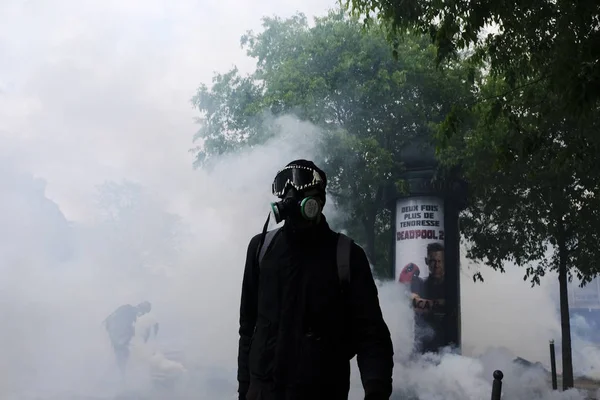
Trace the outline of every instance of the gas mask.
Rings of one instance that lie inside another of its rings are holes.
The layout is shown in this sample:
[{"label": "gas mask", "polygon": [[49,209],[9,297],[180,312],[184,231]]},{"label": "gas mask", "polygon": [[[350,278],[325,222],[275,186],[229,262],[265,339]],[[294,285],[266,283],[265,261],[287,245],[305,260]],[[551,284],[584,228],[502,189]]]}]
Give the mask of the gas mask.
[{"label": "gas mask", "polygon": [[280,201],[271,203],[272,211],[277,224],[286,219],[292,219],[300,217],[308,221],[315,221],[321,213],[322,209],[321,202],[317,197],[310,196],[304,197],[296,194],[292,196],[287,197]]},{"label": "gas mask", "polygon": [[[302,166],[290,165],[285,168],[278,173],[272,185],[272,190],[273,194],[279,197],[283,197],[281,201],[271,203],[272,212],[277,224],[286,219],[296,219],[301,218],[307,221],[314,221],[318,219],[321,214],[324,204],[323,200],[317,195],[320,191],[324,191],[324,181],[320,174],[314,169]],[[315,192],[315,196],[309,195]]]}]

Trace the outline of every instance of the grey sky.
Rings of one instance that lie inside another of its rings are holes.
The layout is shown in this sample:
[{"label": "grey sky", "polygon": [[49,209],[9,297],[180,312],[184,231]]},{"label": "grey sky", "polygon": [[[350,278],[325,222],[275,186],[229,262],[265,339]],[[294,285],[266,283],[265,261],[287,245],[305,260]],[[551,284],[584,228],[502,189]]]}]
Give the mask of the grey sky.
[{"label": "grey sky", "polygon": [[254,61],[246,57],[239,44],[239,38],[248,29],[260,29],[260,17],[267,15],[289,16],[298,10],[310,15],[323,13],[337,3],[331,0],[244,1],[234,0],[75,1],[71,0],[37,1],[3,0],[0,4],[0,130],[1,148],[18,158],[20,162],[48,181],[48,194],[59,201],[64,212],[71,218],[84,218],[91,188],[105,179],[118,179],[126,176],[150,185],[167,182],[191,165],[191,156],[186,152],[192,145],[194,111],[189,101],[200,82],[209,83],[214,71],[223,72],[236,65],[243,71],[251,71]]}]

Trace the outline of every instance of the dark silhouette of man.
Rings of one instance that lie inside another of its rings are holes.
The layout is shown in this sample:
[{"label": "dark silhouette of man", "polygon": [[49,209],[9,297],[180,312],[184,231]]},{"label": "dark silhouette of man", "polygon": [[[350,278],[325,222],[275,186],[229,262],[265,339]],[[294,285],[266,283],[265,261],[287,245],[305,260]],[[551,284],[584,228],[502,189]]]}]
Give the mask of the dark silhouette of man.
[{"label": "dark silhouette of man", "polygon": [[266,249],[260,264],[258,255],[265,238],[268,219],[262,234],[254,236],[249,243],[242,285],[238,366],[239,398],[247,400],[348,400],[350,378],[350,361],[356,354],[366,400],[389,399],[392,391],[393,350],[389,331],[380,309],[377,290],[365,252],[353,242],[348,242],[349,278],[346,285],[340,278],[338,268],[338,246],[339,234],[331,230],[322,211],[325,202],[326,174],[311,161],[297,160],[290,163],[276,175],[271,191],[282,200],[272,204],[273,214],[278,222],[285,221]]},{"label": "dark silhouette of man", "polygon": [[411,288],[413,303],[413,307],[415,311],[415,342],[416,350],[421,353],[432,352],[436,352],[445,345],[445,325],[447,313],[446,307],[445,282],[444,248],[442,244],[435,242],[427,245],[427,255],[424,262],[428,265],[429,275],[424,279],[413,279],[411,283]]}]

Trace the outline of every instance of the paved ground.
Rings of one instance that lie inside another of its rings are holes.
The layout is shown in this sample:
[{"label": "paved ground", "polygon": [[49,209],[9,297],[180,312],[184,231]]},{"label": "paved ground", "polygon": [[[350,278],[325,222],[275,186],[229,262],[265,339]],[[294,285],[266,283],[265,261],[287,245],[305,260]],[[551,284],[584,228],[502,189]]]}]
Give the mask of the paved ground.
[{"label": "paved ground", "polygon": [[[1,400],[167,400],[184,400],[215,399],[235,383],[226,380],[222,377],[228,377],[235,376],[234,371],[220,371],[210,368],[198,366],[189,370],[195,377],[202,377],[201,381],[194,379],[186,384],[194,387],[194,391],[197,395],[192,397],[184,395],[177,395],[173,396],[173,393],[167,385],[157,385],[155,392],[151,395],[131,392],[122,394],[118,396],[89,396],[73,393],[62,394],[59,396],[23,396],[10,398]],[[578,377],[575,381],[575,388],[589,391],[589,400],[600,400],[599,392],[600,388],[600,381]],[[183,355],[177,352],[167,352],[167,357],[172,360],[185,361]],[[562,388],[561,375],[558,378],[558,389]],[[548,371],[548,386],[551,387],[551,377]],[[400,397],[393,397],[392,399],[398,399],[407,400],[404,395]],[[232,395],[231,400],[236,399],[235,395]],[[524,364],[527,360],[522,360]]]},{"label": "paved ground", "polygon": [[[588,399],[593,400],[600,400],[600,396],[599,398],[598,395],[600,388],[600,381],[595,380],[587,378],[575,378],[575,388],[587,391],[589,395]],[[558,375],[557,379],[558,383],[558,389],[562,391],[562,377]],[[548,382],[551,387],[552,382],[551,380],[551,376],[549,376]]]}]

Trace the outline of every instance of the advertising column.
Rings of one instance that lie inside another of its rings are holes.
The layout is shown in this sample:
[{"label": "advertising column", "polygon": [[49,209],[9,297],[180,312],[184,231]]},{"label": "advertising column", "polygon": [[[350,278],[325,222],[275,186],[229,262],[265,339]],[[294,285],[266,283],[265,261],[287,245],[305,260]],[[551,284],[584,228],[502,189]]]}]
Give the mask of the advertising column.
[{"label": "advertising column", "polygon": [[449,343],[448,333],[449,329],[448,320],[447,295],[445,252],[445,232],[444,199],[437,197],[431,196],[402,198],[398,200],[396,206],[396,250],[395,261],[396,281],[409,286],[415,317],[415,350],[422,353],[427,352],[436,352]]},{"label": "advertising column", "polygon": [[569,284],[569,309],[572,320],[578,319],[580,323],[572,323],[572,333],[590,343],[596,345],[600,345],[600,279],[595,278],[583,287],[580,287],[580,282],[575,280]]}]

